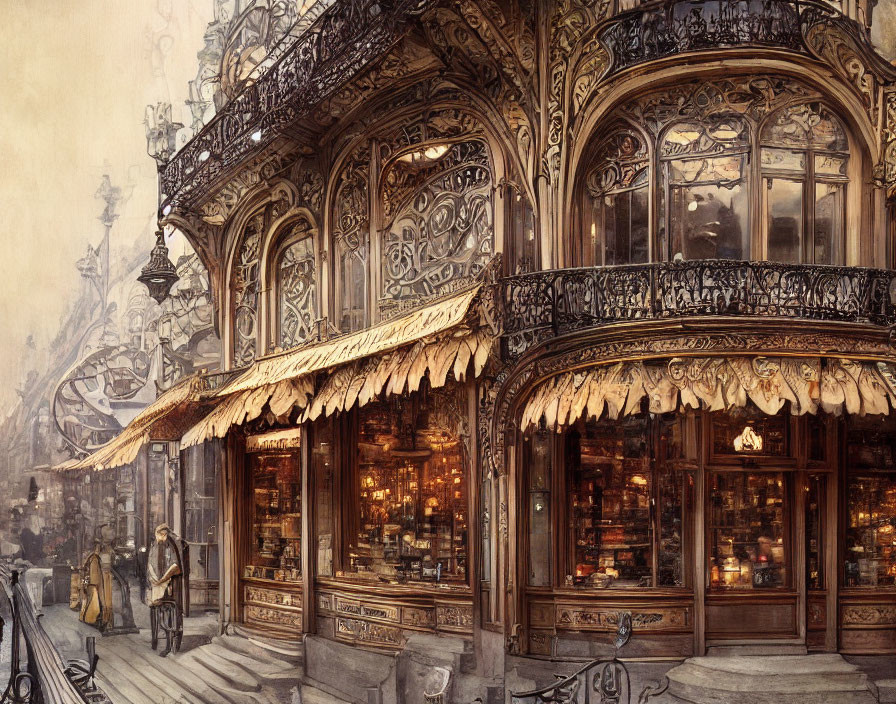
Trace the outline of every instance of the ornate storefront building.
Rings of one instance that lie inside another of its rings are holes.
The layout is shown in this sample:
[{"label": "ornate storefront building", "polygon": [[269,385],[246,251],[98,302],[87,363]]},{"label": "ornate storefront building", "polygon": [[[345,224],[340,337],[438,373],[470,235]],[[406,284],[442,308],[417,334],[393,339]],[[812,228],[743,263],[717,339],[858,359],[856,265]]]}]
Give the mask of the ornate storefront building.
[{"label": "ornate storefront building", "polygon": [[769,0],[668,0],[664,2],[348,1],[333,4],[305,27],[264,71],[230,95],[210,121],[160,168],[160,222],[186,234],[209,272],[230,382],[201,392],[202,417],[180,440],[180,452],[220,442],[221,617],[224,627],[303,643],[306,680],[354,701],[404,701],[434,687],[419,665],[444,670],[449,701],[470,701],[548,685],[552,672],[613,653],[613,635],[624,613],[632,617],[625,657],[675,661],[714,652],[880,654],[896,649],[896,398],[894,222],[896,187],[896,71],[871,46],[872,4]]}]

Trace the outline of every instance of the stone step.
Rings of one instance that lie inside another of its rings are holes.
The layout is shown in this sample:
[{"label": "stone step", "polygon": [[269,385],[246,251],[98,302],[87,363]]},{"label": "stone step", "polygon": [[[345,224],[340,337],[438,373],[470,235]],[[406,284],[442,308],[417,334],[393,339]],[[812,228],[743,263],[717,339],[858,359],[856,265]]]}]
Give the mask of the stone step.
[{"label": "stone step", "polygon": [[348,704],[346,700],[341,699],[309,685],[302,685],[300,690],[301,694],[301,700],[302,704]]},{"label": "stone step", "polygon": [[669,693],[680,700],[697,704],[718,704],[735,701],[739,704],[802,704],[809,701],[815,704],[842,704],[846,702],[858,704],[877,704],[877,698],[866,674],[836,654],[767,657],[757,656],[715,657],[691,658],[669,671]]},{"label": "stone step", "polygon": [[274,664],[283,669],[300,668],[303,661],[302,653],[296,654],[282,653],[263,646],[247,637],[239,635],[223,635],[214,637],[212,643],[217,644],[229,651]]},{"label": "stone step", "polygon": [[245,692],[258,692],[261,688],[259,681],[250,671],[232,660],[225,659],[211,651],[209,646],[204,646],[189,653],[186,657],[191,657],[207,669],[221,677],[234,689]]},{"label": "stone step", "polygon": [[274,638],[269,635],[243,625],[233,625],[232,629],[234,633],[247,639],[251,642],[265,649],[290,657],[303,657],[304,651],[301,641]]},{"label": "stone step", "polygon": [[896,704],[896,679],[879,679],[874,682],[878,689],[879,695],[879,700],[880,704]]},{"label": "stone step", "polygon": [[272,657],[267,659],[262,655],[249,654],[232,649],[219,641],[215,641],[204,648],[207,651],[246,670],[262,680],[287,679],[298,679],[300,671],[298,666]]}]

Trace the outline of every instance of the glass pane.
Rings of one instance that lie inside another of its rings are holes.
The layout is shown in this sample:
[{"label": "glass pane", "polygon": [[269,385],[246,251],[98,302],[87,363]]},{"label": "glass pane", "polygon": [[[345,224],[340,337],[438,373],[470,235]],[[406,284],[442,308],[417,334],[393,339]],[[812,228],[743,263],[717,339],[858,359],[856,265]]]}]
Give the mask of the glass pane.
[{"label": "glass pane", "polygon": [[245,366],[254,360],[256,353],[256,335],[259,292],[259,262],[261,239],[264,229],[265,215],[263,211],[253,216],[243,233],[242,240],[234,265],[231,282],[234,323],[234,366]]},{"label": "glass pane", "polygon": [[769,148],[763,148],[761,151],[761,163],[763,168],[784,170],[789,171],[805,172],[806,162],[806,156],[804,152],[781,149]]},{"label": "glass pane", "polygon": [[301,480],[297,457],[293,455],[251,455],[252,517],[250,552],[250,561],[244,571],[244,577],[293,582],[301,580]]},{"label": "glass pane", "polygon": [[839,264],[843,262],[840,252],[843,235],[845,212],[844,196],[845,188],[844,184],[837,184],[815,183],[815,211],[813,264]]},{"label": "glass pane", "polygon": [[744,178],[742,182],[729,187],[714,185],[688,186],[674,186],[670,193],[671,222],[673,242],[673,258],[696,259],[746,259],[750,258],[749,235],[749,190],[746,186],[748,179]]},{"label": "glass pane", "polygon": [[[310,339],[314,333],[315,323],[317,316],[315,260],[312,237],[308,236],[295,242],[286,249],[281,257],[278,274],[280,329],[279,345],[284,349],[290,349]],[[307,223],[302,221],[293,228],[292,236],[300,227],[307,227]]]},{"label": "glass pane", "polygon": [[362,411],[359,442],[360,526],[357,541],[349,553],[350,570],[373,581],[394,581],[465,582],[467,567],[467,473],[461,441],[439,428],[427,425],[421,428],[415,421],[392,423],[395,416],[385,405],[371,404]]},{"label": "glass pane", "polygon": [[652,539],[650,500],[650,455],[647,445],[647,418],[636,418],[611,424],[590,422],[570,431],[567,437],[567,454],[570,524],[572,543],[572,574],[569,578],[578,586],[597,588],[628,588],[652,586]]},{"label": "glass pane", "polygon": [[786,263],[799,263],[801,259],[801,246],[803,230],[803,182],[776,178],[767,179],[768,237],[768,261]]},{"label": "glass pane", "polygon": [[844,584],[848,587],[868,587],[893,586],[896,582],[896,500],[896,473],[889,472],[876,474],[855,475],[848,478],[847,507],[846,553]]},{"label": "glass pane", "polygon": [[481,482],[480,499],[480,516],[481,524],[480,528],[481,538],[481,566],[480,579],[487,582],[490,581],[491,565],[491,491],[492,485],[490,479],[486,479]]},{"label": "glass pane", "polygon": [[603,196],[603,228],[605,240],[605,265],[611,265],[637,263],[644,263],[648,261],[648,228],[649,222],[648,193],[646,186],[638,189]]},{"label": "glass pane", "polygon": [[658,586],[684,586],[684,577],[682,567],[682,533],[683,529],[682,516],[685,476],[682,472],[661,471],[658,475],[658,495],[660,519],[659,569]]},{"label": "glass pane", "polygon": [[528,582],[530,586],[551,586],[551,532],[550,509],[551,449],[553,436],[550,432],[540,431],[527,441],[530,445],[528,474],[529,488],[529,575]]},{"label": "glass pane", "polygon": [[810,148],[844,152],[848,150],[848,143],[845,132],[836,117],[826,108],[818,103],[805,103],[787,108],[778,112],[763,130],[762,139],[763,144],[804,149]]},{"label": "glass pane", "polygon": [[710,576],[712,589],[748,589],[782,587],[787,586],[786,555],[785,476],[781,473],[764,473],[750,474],[731,472],[712,475],[710,517]]},{"label": "glass pane", "polygon": [[808,481],[806,507],[806,524],[807,588],[811,590],[819,590],[824,588],[821,545],[822,537],[821,518],[823,509],[822,504],[823,496],[822,485],[825,477],[811,476]]},{"label": "glass pane", "polygon": [[847,165],[848,159],[844,156],[826,155],[816,154],[814,160],[815,176],[824,175],[847,177]]},{"label": "glass pane", "polygon": [[333,449],[333,429],[331,420],[317,422],[312,428],[313,442],[311,457],[311,463],[316,489],[314,518],[317,538],[317,574],[324,576],[333,576],[333,533],[335,522],[333,511],[333,476],[334,472]]}]

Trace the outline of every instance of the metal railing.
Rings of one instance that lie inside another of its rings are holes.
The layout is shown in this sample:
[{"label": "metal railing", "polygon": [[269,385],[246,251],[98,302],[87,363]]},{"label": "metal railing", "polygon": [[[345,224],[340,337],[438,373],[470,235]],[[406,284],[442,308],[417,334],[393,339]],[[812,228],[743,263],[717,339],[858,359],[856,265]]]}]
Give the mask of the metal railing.
[{"label": "metal railing", "polygon": [[[81,668],[73,668],[65,663],[38,619],[30,596],[19,578],[19,573],[0,565],[0,609],[12,616],[10,677],[0,700],[1,704],[84,704],[98,699],[93,696],[88,696],[87,692],[98,692],[92,682],[92,676],[96,663],[96,656],[92,655],[86,672]],[[79,679],[81,687],[74,683],[72,679]],[[22,652],[22,643],[25,649],[25,659]]]},{"label": "metal railing", "polygon": [[[632,635],[632,621],[630,612],[620,612],[618,619],[618,625],[614,642],[615,653],[612,658],[594,660],[569,676],[555,675],[556,681],[539,689],[518,693],[511,693],[511,704],[630,704],[632,693],[631,677],[626,663],[618,658],[619,652],[628,642]],[[665,677],[661,683],[645,685],[637,699],[638,704],[646,704],[651,698],[662,694],[668,689],[669,681]]]},{"label": "metal railing", "polygon": [[506,351],[513,358],[547,338],[605,324],[702,316],[758,316],[857,323],[886,327],[896,325],[896,271],[851,267],[820,266],[741,261],[699,260],[693,261],[541,271],[505,278],[499,282],[498,305],[502,305]]},{"label": "metal railing", "polygon": [[424,8],[428,0],[346,0],[332,4],[267,71],[227,103],[203,129],[188,142],[168,161],[159,165],[160,211],[165,214],[167,206],[176,204],[197,188],[203,190],[228,169],[271,142],[283,129],[310,111],[321,100],[332,94],[372,61],[381,55],[404,34],[406,17]]}]

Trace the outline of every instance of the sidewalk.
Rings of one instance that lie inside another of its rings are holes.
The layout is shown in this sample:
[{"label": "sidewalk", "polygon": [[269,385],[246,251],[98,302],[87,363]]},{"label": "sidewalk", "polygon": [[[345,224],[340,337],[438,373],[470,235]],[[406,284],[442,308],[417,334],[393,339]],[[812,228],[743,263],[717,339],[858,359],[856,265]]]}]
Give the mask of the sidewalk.
[{"label": "sidewalk", "polygon": [[[96,681],[114,704],[296,704],[304,698],[297,692],[303,664],[298,654],[285,654],[265,648],[263,641],[234,635],[218,635],[217,613],[204,613],[186,619],[182,651],[163,658],[150,648],[149,608],[132,597],[135,621],[140,633],[104,637],[95,629],[79,621],[76,612],[61,604],[43,607],[42,623],[64,658],[84,658],[87,636],[96,636],[99,660]],[[305,704],[334,704],[337,700],[305,690]]]}]

